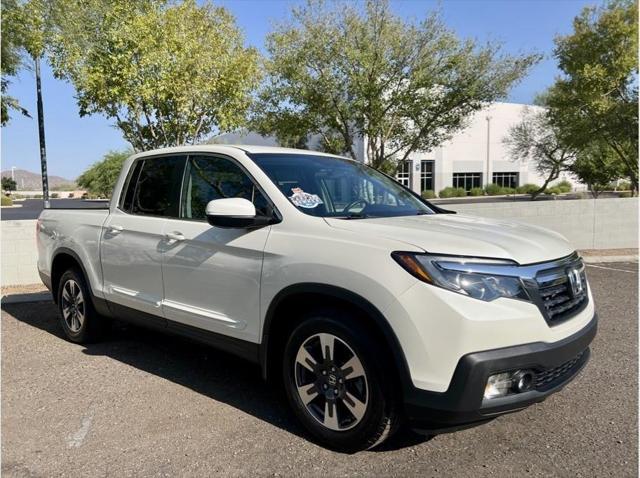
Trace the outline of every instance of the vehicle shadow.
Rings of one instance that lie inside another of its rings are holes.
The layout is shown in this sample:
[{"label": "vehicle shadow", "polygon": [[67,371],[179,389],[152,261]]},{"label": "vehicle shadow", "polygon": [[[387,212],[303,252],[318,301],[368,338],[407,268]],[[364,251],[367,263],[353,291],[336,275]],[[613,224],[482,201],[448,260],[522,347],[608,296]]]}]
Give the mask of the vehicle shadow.
[{"label": "vehicle shadow", "polygon": [[[262,380],[260,371],[257,366],[226,353],[184,338],[133,326],[115,321],[106,339],[98,343],[84,345],[84,354],[96,356],[105,356],[178,384],[217,401],[222,402],[289,432],[307,439],[311,438],[294,418],[280,394]],[[19,321],[47,332],[61,340],[66,340],[58,319],[56,307],[52,302],[33,303],[2,303],[1,309]],[[372,452],[385,452],[415,445],[430,439],[407,430],[402,430],[393,437]]]}]

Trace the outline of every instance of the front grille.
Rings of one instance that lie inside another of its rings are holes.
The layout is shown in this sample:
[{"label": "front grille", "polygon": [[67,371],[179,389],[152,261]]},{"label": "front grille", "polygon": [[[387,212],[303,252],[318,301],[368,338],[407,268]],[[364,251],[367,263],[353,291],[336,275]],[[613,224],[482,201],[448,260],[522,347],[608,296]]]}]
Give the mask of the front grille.
[{"label": "front grille", "polygon": [[[539,283],[538,293],[539,293],[547,320],[551,324],[556,324],[571,317],[580,310],[581,310],[587,299],[587,290],[585,286],[583,291],[576,295],[572,293],[567,274],[549,283]],[[581,271],[582,282],[586,285],[586,275]]]},{"label": "front grille", "polygon": [[572,373],[575,369],[579,367],[581,360],[585,354],[585,350],[572,359],[557,367],[543,370],[536,370],[535,383],[535,389],[540,391],[551,387],[563,381],[566,376]]}]

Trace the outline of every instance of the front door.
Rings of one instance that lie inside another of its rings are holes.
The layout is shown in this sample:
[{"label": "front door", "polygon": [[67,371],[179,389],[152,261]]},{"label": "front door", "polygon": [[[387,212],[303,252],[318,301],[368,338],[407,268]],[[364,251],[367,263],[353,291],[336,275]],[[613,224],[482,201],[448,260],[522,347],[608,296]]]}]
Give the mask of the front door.
[{"label": "front door", "polygon": [[[116,306],[122,306],[162,317],[161,302],[163,298],[162,265],[162,251],[167,242],[164,231],[167,218],[173,216],[177,217],[181,182],[186,157],[165,156],[163,157],[141,159],[131,167],[131,173],[118,206],[103,227],[100,253],[103,272],[105,298]],[[117,309],[119,314],[127,312]]]},{"label": "front door", "polygon": [[240,197],[253,201],[258,214],[269,214],[270,206],[262,193],[243,169],[233,159],[209,155],[195,155],[188,158],[183,185],[179,219],[167,219],[165,233],[174,241],[165,248],[163,262],[164,293],[163,308],[165,317],[171,321],[257,343],[259,339],[259,317],[260,283],[264,249],[271,226],[254,229],[232,229],[213,227],[207,223],[205,213],[206,204],[213,199]]}]

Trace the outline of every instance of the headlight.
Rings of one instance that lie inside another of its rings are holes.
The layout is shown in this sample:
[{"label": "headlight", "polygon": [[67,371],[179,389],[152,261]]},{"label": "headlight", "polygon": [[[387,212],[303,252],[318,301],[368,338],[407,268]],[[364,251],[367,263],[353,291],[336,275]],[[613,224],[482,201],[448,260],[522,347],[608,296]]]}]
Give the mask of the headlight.
[{"label": "headlight", "polygon": [[504,274],[518,265],[511,261],[440,256],[425,254],[401,252],[395,252],[391,255],[403,268],[420,280],[452,291],[485,301],[491,301],[500,297],[529,300],[529,297],[519,277]]}]

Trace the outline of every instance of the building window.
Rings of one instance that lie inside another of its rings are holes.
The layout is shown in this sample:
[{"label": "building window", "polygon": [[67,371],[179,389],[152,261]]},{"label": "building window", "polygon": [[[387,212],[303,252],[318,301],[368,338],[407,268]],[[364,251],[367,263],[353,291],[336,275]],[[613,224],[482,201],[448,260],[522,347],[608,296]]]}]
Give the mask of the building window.
[{"label": "building window", "polygon": [[478,188],[482,187],[482,173],[453,173],[453,188],[464,188],[468,192],[473,188]]},{"label": "building window", "polygon": [[421,192],[428,190],[434,190],[433,180],[434,166],[434,161],[427,160],[423,160],[421,163],[420,177],[421,185]]},{"label": "building window", "polygon": [[396,180],[401,184],[406,187],[411,188],[411,179],[412,161],[401,161],[398,167],[398,171],[396,175]]},{"label": "building window", "polygon": [[493,182],[501,187],[514,188],[514,189],[519,186],[519,173],[515,172],[506,172],[504,173],[493,173]]}]

